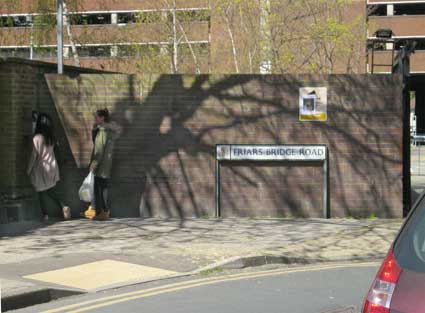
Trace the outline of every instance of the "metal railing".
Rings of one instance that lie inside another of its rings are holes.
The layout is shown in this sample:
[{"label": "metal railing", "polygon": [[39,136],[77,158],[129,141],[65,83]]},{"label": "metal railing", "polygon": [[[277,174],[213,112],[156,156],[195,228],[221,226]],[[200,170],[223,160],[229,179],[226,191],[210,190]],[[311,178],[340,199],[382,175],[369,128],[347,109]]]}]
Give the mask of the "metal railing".
[{"label": "metal railing", "polygon": [[411,137],[411,175],[415,175],[420,176],[425,175],[425,162],[423,165],[422,162],[425,161],[425,157],[424,152],[421,151],[423,146],[425,142],[425,134],[421,135],[416,135],[416,134],[412,136]]}]

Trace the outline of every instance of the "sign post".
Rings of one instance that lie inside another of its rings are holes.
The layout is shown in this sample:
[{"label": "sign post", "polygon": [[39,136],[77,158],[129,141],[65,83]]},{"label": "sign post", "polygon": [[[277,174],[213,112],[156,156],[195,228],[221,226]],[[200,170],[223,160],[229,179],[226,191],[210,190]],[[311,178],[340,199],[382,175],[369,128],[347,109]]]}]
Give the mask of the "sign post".
[{"label": "sign post", "polygon": [[63,74],[63,0],[57,0],[57,68],[58,74]]},{"label": "sign post", "polygon": [[216,180],[215,184],[216,206],[216,217],[221,217],[221,194],[220,171],[220,166],[221,162],[230,162],[247,161],[251,162],[260,161],[280,161],[323,162],[323,174],[324,178],[323,195],[323,218],[330,218],[329,205],[329,191],[328,186],[329,168],[327,147],[324,145],[216,145]]}]

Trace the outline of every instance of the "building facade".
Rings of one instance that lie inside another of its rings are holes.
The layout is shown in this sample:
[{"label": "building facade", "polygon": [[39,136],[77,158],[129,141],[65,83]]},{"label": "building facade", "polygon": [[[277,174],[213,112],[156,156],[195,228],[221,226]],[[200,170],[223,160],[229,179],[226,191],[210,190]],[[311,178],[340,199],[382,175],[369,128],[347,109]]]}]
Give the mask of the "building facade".
[{"label": "building facade", "polygon": [[[393,32],[393,39],[395,39],[395,49],[396,51],[403,45],[406,40],[413,40],[417,42],[416,52],[411,58],[411,73],[417,74],[421,74],[425,73],[425,1],[393,0],[367,0],[368,21],[369,25],[368,36],[369,41],[375,39],[375,32],[379,29],[391,29]],[[381,44],[374,53],[373,72],[390,72],[391,61],[393,44]],[[369,61],[368,71],[372,73],[372,61],[370,54]]]},{"label": "building facade", "polygon": [[[68,0],[65,12],[64,41],[64,52],[65,64],[77,65],[76,55],[80,66],[129,73],[141,72],[170,73],[259,73],[262,64],[273,64],[274,69],[266,68],[265,72],[281,73],[310,72],[327,74],[334,73],[365,73],[364,48],[365,36],[363,28],[365,9],[363,0],[354,0],[333,2],[312,1],[308,7],[301,7],[292,1],[268,0],[260,1],[248,0],[236,5],[229,1],[220,0],[114,1]],[[52,62],[56,61],[56,42],[55,1],[39,0],[19,0],[0,3],[0,57],[15,57]]]},{"label": "building facade", "polygon": [[[80,66],[114,71],[133,72],[139,64],[143,64],[143,58],[150,56],[159,56],[150,67],[160,66],[169,63],[169,52],[175,48],[180,64],[193,64],[193,62],[183,62],[192,52],[196,56],[199,66],[203,72],[208,72],[208,60],[210,45],[210,19],[207,1],[176,1],[176,6],[168,7],[164,4],[158,5],[159,1],[85,1],[64,1],[66,17],[64,21],[64,64],[75,65],[75,55],[78,56]],[[56,23],[55,8],[39,6],[42,1],[27,1],[22,0],[11,6],[9,2],[0,6],[0,57],[15,57],[52,62],[56,62]],[[150,68],[146,65],[147,70],[164,72],[170,68]],[[192,72],[196,69],[188,67],[182,70]],[[173,38],[177,43],[173,47]],[[173,24],[173,18],[178,22]],[[174,34],[176,38],[169,37]]]},{"label": "building facade", "polygon": [[[368,23],[369,27],[368,31],[369,49],[368,64],[367,69],[369,73],[391,73],[391,66],[394,61],[394,56],[400,48],[408,42],[416,41],[416,46],[415,53],[411,55],[410,62],[410,66],[411,78],[409,87],[411,91],[411,115],[416,117],[410,119],[415,120],[414,128],[416,133],[421,134],[425,133],[425,94],[424,90],[425,82],[425,1],[393,0],[367,0]],[[371,46],[376,38],[375,33],[377,29],[388,29],[392,30],[393,34],[392,38],[395,43],[374,43],[374,53],[371,52]]]}]

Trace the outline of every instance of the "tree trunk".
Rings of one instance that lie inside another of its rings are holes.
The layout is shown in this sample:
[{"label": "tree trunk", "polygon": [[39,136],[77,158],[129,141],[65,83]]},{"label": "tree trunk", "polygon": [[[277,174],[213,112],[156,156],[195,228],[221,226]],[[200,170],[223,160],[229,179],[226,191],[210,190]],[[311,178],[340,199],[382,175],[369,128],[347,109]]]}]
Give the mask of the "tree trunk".
[{"label": "tree trunk", "polygon": [[70,22],[68,16],[69,13],[67,8],[66,1],[63,1],[64,19],[64,21],[66,25],[67,35],[68,35],[71,46],[73,56],[74,60],[74,65],[78,67],[80,67],[80,62],[78,52],[76,48],[76,47],[73,34],[71,28]]},{"label": "tree trunk", "polygon": [[178,72],[178,50],[177,31],[177,27],[176,8],[176,0],[173,0],[172,16],[173,22],[172,28],[173,30],[173,72],[176,73]]},{"label": "tree trunk", "polygon": [[237,51],[234,39],[233,32],[231,28],[230,22],[227,16],[225,16],[226,24],[227,24],[227,28],[229,35],[231,41],[233,58],[235,67],[236,73],[240,74],[238,60]]},{"label": "tree trunk", "polygon": [[189,40],[185,31],[181,24],[182,23],[179,23],[179,27],[183,35],[185,40],[188,45],[194,61],[196,68],[196,73],[199,74],[201,73],[198,61],[194,51],[192,45]]},{"label": "tree trunk", "polygon": [[270,17],[271,9],[270,0],[261,0],[261,16],[260,20],[261,34],[261,62],[263,67],[267,66],[267,70],[270,72],[272,65],[272,42],[271,38]]}]

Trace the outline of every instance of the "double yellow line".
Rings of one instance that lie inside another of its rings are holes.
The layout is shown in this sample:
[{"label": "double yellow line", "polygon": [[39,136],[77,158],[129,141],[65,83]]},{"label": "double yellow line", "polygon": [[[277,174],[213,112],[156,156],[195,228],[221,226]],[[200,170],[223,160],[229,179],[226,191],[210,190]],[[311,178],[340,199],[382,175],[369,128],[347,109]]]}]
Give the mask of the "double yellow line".
[{"label": "double yellow line", "polygon": [[367,263],[339,264],[316,266],[307,266],[282,270],[271,270],[258,272],[237,274],[193,280],[165,285],[163,286],[125,293],[113,296],[109,296],[74,304],[53,309],[41,312],[44,313],[57,313],[61,312],[74,313],[85,312],[96,309],[138,299],[159,295],[167,293],[181,291],[187,289],[209,285],[222,282],[226,282],[280,275],[303,272],[317,271],[342,268],[364,267],[375,266],[379,265],[379,263],[373,262]]}]

